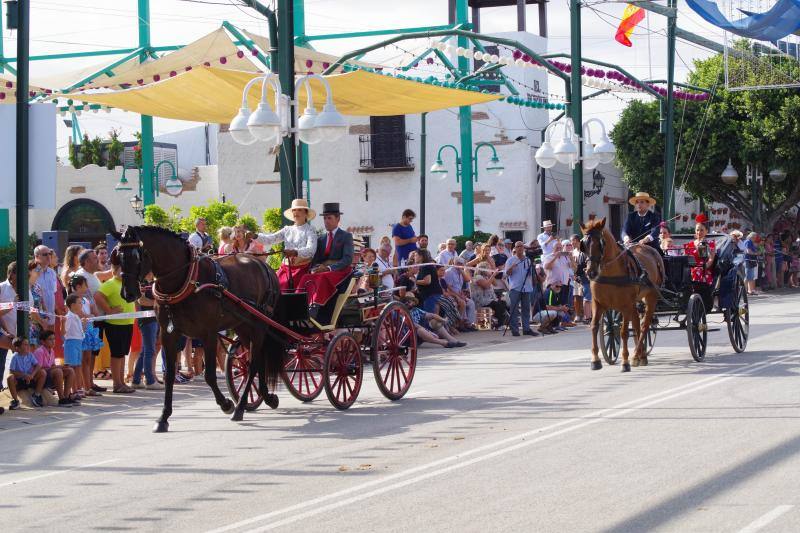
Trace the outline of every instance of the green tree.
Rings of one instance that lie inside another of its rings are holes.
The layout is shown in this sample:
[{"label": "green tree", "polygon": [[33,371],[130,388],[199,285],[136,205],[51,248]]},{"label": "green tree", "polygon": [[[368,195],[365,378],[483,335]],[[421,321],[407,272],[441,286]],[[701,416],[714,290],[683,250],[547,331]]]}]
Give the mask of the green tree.
[{"label": "green tree", "polygon": [[119,139],[120,130],[112,128],[109,132],[110,141],[108,145],[108,157],[107,168],[112,170],[117,166],[121,165],[122,161],[121,157],[124,150],[124,145]]},{"label": "green tree", "polygon": [[155,203],[145,207],[144,220],[145,224],[162,227],[177,232],[182,231],[182,222],[181,209],[176,206],[172,206],[167,210]]},{"label": "green tree", "polygon": [[238,209],[235,205],[218,201],[213,201],[204,206],[192,206],[188,217],[182,218],[180,226],[182,231],[190,232],[194,231],[194,221],[201,217],[206,219],[207,227],[207,231],[212,237],[217,245],[217,232],[220,227],[225,226],[234,226],[238,218]]},{"label": "green tree", "polygon": [[243,225],[248,231],[258,233],[256,232],[262,231],[255,217],[251,214],[247,214],[242,216],[236,221],[236,225]]},{"label": "green tree", "polygon": [[[283,223],[282,213],[280,208],[267,208],[262,215],[263,228],[268,233],[272,233],[278,231],[281,227]],[[267,261],[270,267],[276,270],[280,267],[282,256],[279,254],[268,256]],[[272,249],[276,251],[283,251],[283,242],[272,246]]]},{"label": "green tree", "polygon": [[[715,96],[706,103],[677,102],[675,115],[677,147],[675,186],[684,188],[691,195],[705,200],[723,203],[749,221],[749,226],[760,232],[767,231],[800,200],[800,152],[796,149],[800,141],[800,97],[794,89],[780,89],[727,92],[722,86],[724,64],[721,54],[707,59],[695,61],[688,83],[716,89]],[[617,161],[623,172],[623,177],[632,189],[646,191],[663,201],[662,191],[664,138],[659,132],[659,104],[632,101],[623,112],[611,135],[617,147]],[[743,176],[747,165],[754,165],[763,171],[765,180],[760,199],[764,207],[754,217],[750,188]],[[740,173],[739,181],[733,186],[722,183],[720,174],[727,164],[729,158]],[[774,183],[767,176],[768,171],[779,167],[787,171],[787,177],[782,183]]]}]

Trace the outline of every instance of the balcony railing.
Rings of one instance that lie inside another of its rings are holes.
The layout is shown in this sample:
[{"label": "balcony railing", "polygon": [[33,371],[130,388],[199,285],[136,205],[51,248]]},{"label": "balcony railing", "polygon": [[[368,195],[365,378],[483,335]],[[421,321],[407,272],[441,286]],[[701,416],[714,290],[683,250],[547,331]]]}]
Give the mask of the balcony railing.
[{"label": "balcony railing", "polygon": [[366,172],[406,171],[414,169],[413,159],[410,155],[411,133],[380,133],[359,135],[360,163],[360,171]]}]

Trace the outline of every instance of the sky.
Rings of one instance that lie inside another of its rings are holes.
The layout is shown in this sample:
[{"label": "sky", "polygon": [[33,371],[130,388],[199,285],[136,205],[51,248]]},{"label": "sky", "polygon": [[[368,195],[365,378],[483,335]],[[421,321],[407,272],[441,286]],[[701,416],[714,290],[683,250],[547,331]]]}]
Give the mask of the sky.
[{"label": "sky", "polygon": [[[135,47],[138,39],[137,0],[31,0],[31,55]],[[613,36],[626,3],[588,0],[582,11],[582,43],[584,56],[619,64],[641,78],[666,78],[666,18],[650,13],[631,37],[634,47],[628,48],[617,43]],[[447,24],[447,0],[306,0],[306,33],[314,35],[390,28]],[[151,41],[153,45],[186,44],[218,28],[223,20],[262,35],[267,35],[267,22],[252,10],[234,5],[238,0],[151,0]],[[134,131],[138,131],[138,115],[114,110],[111,114],[81,116],[81,127],[85,133],[106,137],[110,127],[121,129],[123,140],[130,140]],[[549,52],[569,52],[569,12],[567,0],[552,0],[548,5]],[[612,127],[629,98],[642,98],[623,94],[603,96],[584,105],[584,118],[596,117]],[[76,70],[115,59],[108,56],[84,60],[38,61],[31,65],[31,78]],[[482,9],[481,32],[487,33],[516,30],[516,7]],[[683,0],[679,0],[678,27],[722,43],[723,33],[694,15]],[[709,51],[692,44],[678,41],[676,62],[676,81],[684,80],[693,60],[711,55]],[[356,39],[316,41],[314,46],[321,51],[342,54],[383,38],[360,38]],[[155,119],[155,135],[192,127],[193,123]],[[14,33],[3,27],[5,56],[14,56],[16,49]],[[536,6],[528,6],[528,29],[535,32],[538,28]],[[70,130],[62,126],[59,130],[59,151],[63,153]],[[551,92],[559,92],[558,85],[551,77]],[[400,53],[397,49],[384,51],[387,57]]]}]

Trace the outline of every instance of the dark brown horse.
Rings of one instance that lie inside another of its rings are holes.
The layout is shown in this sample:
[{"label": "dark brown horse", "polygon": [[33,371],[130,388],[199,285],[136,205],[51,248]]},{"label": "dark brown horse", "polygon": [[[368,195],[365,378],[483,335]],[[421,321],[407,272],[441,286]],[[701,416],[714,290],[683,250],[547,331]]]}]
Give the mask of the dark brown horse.
[{"label": "dark brown horse", "polygon": [[208,257],[198,257],[192,247],[180,236],[166,229],[148,226],[127,227],[123,234],[114,234],[119,241],[115,253],[122,267],[122,298],[134,302],[141,294],[140,284],[148,272],[153,271],[154,278],[155,311],[166,356],[165,394],[162,414],[155,425],[154,432],[167,432],[168,419],[172,412],[172,400],[178,344],[182,336],[201,340],[204,346],[205,380],[213,392],[217,404],[236,421],[242,420],[248,394],[243,394],[236,405],[222,394],[217,384],[216,373],[217,331],[234,329],[244,346],[250,346],[251,360],[248,382],[243,390],[249,390],[255,375],[259,376],[259,386],[267,404],[274,409],[278,404],[277,396],[268,393],[268,388],[274,388],[283,360],[285,346],[264,324],[248,314],[223,295],[217,287],[223,284],[234,294],[270,316],[275,309],[280,293],[277,276],[265,263],[248,254],[237,254],[224,257],[216,261]]},{"label": "dark brown horse", "polygon": [[[588,257],[586,273],[590,281],[592,297],[592,345],[591,368],[596,371],[603,367],[598,355],[598,334],[603,314],[609,309],[615,309],[622,314],[621,340],[623,361],[622,372],[630,372],[628,345],[628,323],[632,324],[636,341],[633,366],[647,365],[648,361],[644,349],[644,339],[649,329],[659,296],[659,289],[664,279],[664,266],[662,257],[655,249],[647,245],[635,245],[628,252],[619,245],[605,225],[606,219],[602,218],[580,226],[584,235],[583,246]],[[641,324],[637,307],[638,302],[644,302],[644,317]],[[647,273],[647,281],[640,280],[640,267]]]}]

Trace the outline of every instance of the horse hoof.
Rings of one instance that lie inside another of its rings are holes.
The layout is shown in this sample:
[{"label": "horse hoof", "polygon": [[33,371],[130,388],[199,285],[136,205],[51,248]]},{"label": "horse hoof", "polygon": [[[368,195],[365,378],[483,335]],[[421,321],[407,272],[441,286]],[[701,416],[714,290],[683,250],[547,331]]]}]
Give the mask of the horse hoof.
[{"label": "horse hoof", "polygon": [[277,395],[273,394],[269,394],[265,395],[264,400],[265,404],[272,409],[276,409],[279,405],[279,399]]},{"label": "horse hoof", "polygon": [[224,403],[221,406],[221,408],[224,413],[229,415],[233,413],[235,409],[235,406],[234,402],[229,399],[226,399]]},{"label": "horse hoof", "polygon": [[243,412],[235,411],[231,417],[232,422],[233,421],[238,422],[243,420]]},{"label": "horse hoof", "polygon": [[640,363],[639,359],[634,358],[633,361],[632,366],[637,367],[641,364]]},{"label": "horse hoof", "polygon": [[647,358],[642,358],[640,361],[640,365],[643,366],[647,366],[648,364],[649,363]]},{"label": "horse hoof", "polygon": [[623,363],[622,366],[622,372],[630,372],[631,370],[631,365],[628,363]]},{"label": "horse hoof", "polygon": [[165,421],[160,421],[156,422],[153,428],[153,433],[164,433],[168,432],[169,423]]},{"label": "horse hoof", "polygon": [[599,361],[592,361],[591,364],[591,370],[598,370],[602,369],[603,365],[602,365],[601,361],[597,360]]}]

